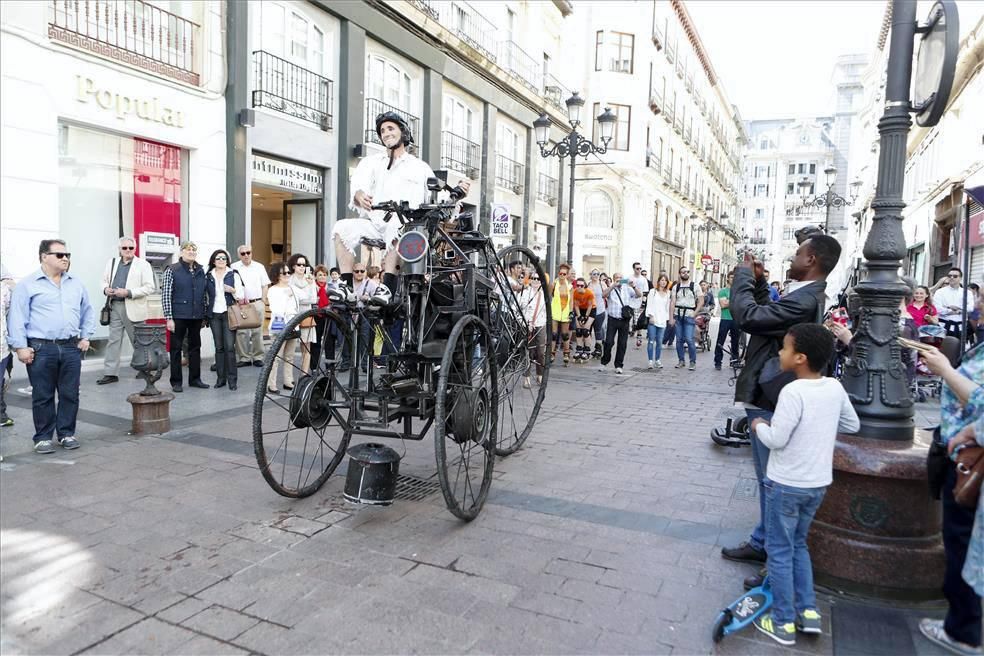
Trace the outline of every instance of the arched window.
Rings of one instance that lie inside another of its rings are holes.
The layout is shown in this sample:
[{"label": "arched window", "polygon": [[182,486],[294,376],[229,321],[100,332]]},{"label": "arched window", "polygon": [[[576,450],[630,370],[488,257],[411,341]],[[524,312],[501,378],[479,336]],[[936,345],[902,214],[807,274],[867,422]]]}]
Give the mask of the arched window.
[{"label": "arched window", "polygon": [[611,198],[607,193],[600,191],[595,191],[588,195],[585,201],[583,225],[591,227],[611,229],[614,227],[614,207]]}]

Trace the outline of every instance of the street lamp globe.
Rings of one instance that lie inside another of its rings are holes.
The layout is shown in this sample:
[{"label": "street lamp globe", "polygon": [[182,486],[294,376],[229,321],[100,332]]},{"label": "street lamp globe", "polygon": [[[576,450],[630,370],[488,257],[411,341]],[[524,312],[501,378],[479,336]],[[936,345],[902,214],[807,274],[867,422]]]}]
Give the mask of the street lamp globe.
[{"label": "street lamp globe", "polygon": [[805,203],[809,195],[809,191],[812,184],[806,179],[802,179],[798,184],[799,191],[802,199]]},{"label": "street lamp globe", "polygon": [[857,199],[861,187],[863,183],[861,179],[855,179],[851,184],[851,198],[852,202]]},{"label": "street lamp globe", "polygon": [[549,130],[551,126],[551,122],[545,113],[542,113],[539,118],[533,122],[536,142],[541,146],[545,146],[549,140]]},{"label": "street lamp globe", "polygon": [[606,107],[605,111],[596,118],[599,124],[600,138],[603,143],[606,147],[613,137],[617,117],[610,109]]},{"label": "street lamp globe", "polygon": [[824,172],[826,180],[826,184],[828,188],[833,186],[836,180],[837,174],[837,169],[832,166],[825,169]]},{"label": "street lamp globe", "polygon": [[577,92],[574,92],[572,96],[565,101],[569,121],[572,126],[576,128],[581,122],[581,114],[585,101]]}]

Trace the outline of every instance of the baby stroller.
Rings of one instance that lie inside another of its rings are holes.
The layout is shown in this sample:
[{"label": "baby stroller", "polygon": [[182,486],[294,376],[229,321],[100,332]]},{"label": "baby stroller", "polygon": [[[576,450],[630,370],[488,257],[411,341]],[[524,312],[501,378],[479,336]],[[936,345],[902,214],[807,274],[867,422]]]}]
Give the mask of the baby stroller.
[{"label": "baby stroller", "polygon": [[711,314],[708,312],[700,312],[695,319],[695,344],[698,351],[709,352],[712,350],[710,339],[710,328]]}]

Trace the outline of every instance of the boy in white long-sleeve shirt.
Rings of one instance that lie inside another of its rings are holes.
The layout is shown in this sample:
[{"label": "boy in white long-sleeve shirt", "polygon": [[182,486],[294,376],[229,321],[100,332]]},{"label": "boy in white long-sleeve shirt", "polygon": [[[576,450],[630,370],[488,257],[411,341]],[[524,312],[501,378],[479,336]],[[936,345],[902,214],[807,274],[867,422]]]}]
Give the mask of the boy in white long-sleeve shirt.
[{"label": "boy in white long-sleeve shirt", "polygon": [[795,373],[797,379],[782,388],[771,424],[762,419],[753,420],[752,427],[759,440],[770,449],[766,483],[766,543],[768,576],[773,594],[773,609],[755,620],[755,627],[781,644],[794,645],[797,630],[806,633],[821,633],[821,618],[817,611],[811,562],[806,541],[810,526],[832,479],[833,452],[838,432],[855,433],[861,428],[858,417],[840,382],[823,374],[833,353],[833,339],[827,328],[814,324],[797,324],[787,332],[779,356],[781,370]]}]

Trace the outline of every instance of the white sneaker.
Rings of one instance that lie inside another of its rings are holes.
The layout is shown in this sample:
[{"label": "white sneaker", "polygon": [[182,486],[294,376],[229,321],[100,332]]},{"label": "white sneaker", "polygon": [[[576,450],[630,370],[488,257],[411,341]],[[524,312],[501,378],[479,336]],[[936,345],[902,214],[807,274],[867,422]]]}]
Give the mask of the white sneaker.
[{"label": "white sneaker", "polygon": [[945,630],[943,624],[943,620],[937,620],[926,618],[920,621],[919,628],[922,634],[928,639],[943,648],[953,653],[960,654],[967,656],[977,656],[984,653],[984,649],[980,647],[975,647],[955,640],[948,635]]},{"label": "white sneaker", "polygon": [[649,360],[648,363],[648,369],[654,369],[654,362],[653,360]]},{"label": "white sneaker", "polygon": [[657,369],[661,369],[664,367],[663,366],[660,360],[656,360],[655,363],[656,370]]},{"label": "white sneaker", "polygon": [[605,365],[601,365],[598,367],[598,371],[600,372],[604,372],[606,371],[606,367]]},{"label": "white sneaker", "polygon": [[623,372],[622,368],[621,367],[617,367],[616,369],[615,367],[615,372],[617,375],[621,375]]}]

